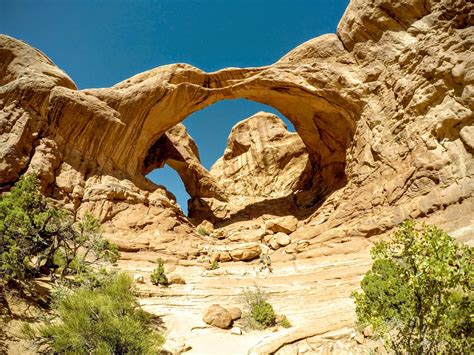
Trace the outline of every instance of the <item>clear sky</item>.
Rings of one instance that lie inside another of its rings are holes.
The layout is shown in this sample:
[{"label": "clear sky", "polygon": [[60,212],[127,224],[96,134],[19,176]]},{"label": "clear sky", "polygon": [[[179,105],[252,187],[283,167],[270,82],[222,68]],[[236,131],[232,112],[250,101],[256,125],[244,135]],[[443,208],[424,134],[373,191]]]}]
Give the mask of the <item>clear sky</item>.
[{"label": "clear sky", "polygon": [[[0,0],[0,32],[23,40],[42,51],[70,76],[80,88],[108,87],[133,75],[160,65],[185,62],[207,71],[213,71],[228,67],[253,67],[271,64],[298,45],[321,34],[334,33],[349,0],[127,0]],[[220,102],[193,114],[184,123],[198,145],[204,166],[209,168],[216,159],[222,155],[230,129],[237,122],[259,111],[279,112],[264,105],[244,100]],[[185,210],[188,197],[178,176],[170,169],[162,169],[148,175],[152,180],[166,186],[175,194],[180,205]]]}]

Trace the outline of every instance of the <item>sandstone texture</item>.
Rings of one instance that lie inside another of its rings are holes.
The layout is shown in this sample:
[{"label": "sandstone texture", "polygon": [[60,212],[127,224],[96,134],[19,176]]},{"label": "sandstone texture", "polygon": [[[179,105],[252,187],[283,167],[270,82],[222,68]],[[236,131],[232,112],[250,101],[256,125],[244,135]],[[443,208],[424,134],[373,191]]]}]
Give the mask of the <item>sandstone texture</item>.
[{"label": "sandstone texture", "polygon": [[[466,0],[351,0],[334,34],[322,35],[298,46],[272,65],[256,68],[229,68],[208,74],[188,64],[167,65],[144,72],[108,88],[77,90],[73,81],[46,56],[22,41],[0,35],[0,188],[6,192],[25,172],[37,172],[43,193],[55,199],[78,216],[90,211],[102,221],[106,237],[117,243],[122,253],[121,268],[134,274],[147,276],[137,280],[145,310],[164,316],[169,331],[187,338],[174,341],[193,353],[251,353],[366,352],[371,339],[354,332],[354,306],[350,296],[370,264],[369,250],[373,241],[387,236],[403,219],[412,218],[439,225],[462,242],[474,245],[474,114],[474,4]],[[181,123],[191,114],[221,100],[243,98],[273,106],[294,125],[296,133],[289,132],[279,117],[262,111],[240,122],[231,130],[225,152],[209,171],[202,166],[197,145]],[[225,307],[238,305],[238,293],[257,282],[270,292],[275,309],[288,317],[295,328],[271,333],[253,333],[236,336],[226,331],[199,328],[206,308],[218,303]],[[145,178],[147,173],[167,163],[179,173],[191,198],[189,204],[190,218],[184,216],[171,192]],[[157,291],[147,281],[157,257],[165,259],[167,271],[183,275],[185,281]],[[258,270],[260,254],[271,255],[273,272]],[[213,260],[223,264],[216,270],[204,270]],[[207,233],[198,233],[198,224]]]},{"label": "sandstone texture", "polygon": [[[289,132],[283,121],[276,115],[264,112],[259,112],[254,115],[240,122],[233,127],[227,141],[227,146],[222,157],[215,162],[209,173],[217,189],[225,192],[220,199],[209,195],[191,195],[189,207],[189,216],[198,221],[205,217],[215,222],[228,219],[241,220],[257,218],[263,212],[287,210],[285,211],[296,213],[298,207],[294,204],[294,194],[303,189],[310,175],[309,162],[306,147],[298,134]],[[206,175],[202,180],[207,182]]]},{"label": "sandstone texture", "polygon": [[[454,205],[456,220],[472,212],[472,134],[473,114],[472,3],[465,1],[404,1],[351,1],[338,27],[337,33],[320,36],[301,45],[270,66],[245,69],[232,68],[208,74],[186,64],[167,65],[139,74],[108,89],[77,90],[72,80],[44,55],[22,42],[6,36],[0,38],[1,57],[0,84],[1,181],[5,190],[25,172],[37,171],[45,192],[79,214],[90,211],[100,218],[117,241],[142,234],[140,245],[150,245],[155,238],[193,234],[194,228],[182,214],[170,193],[144,178],[146,173],[167,163],[179,172],[191,196],[191,211],[198,220],[209,219],[213,222],[256,218],[265,213],[296,216],[306,224],[291,239],[313,239],[312,245],[325,240],[342,241],[346,238],[374,236],[392,228],[406,217],[421,218]],[[179,123],[193,112],[220,100],[242,97],[274,106],[294,124],[297,134],[288,133],[279,119],[271,114],[259,113],[233,128],[223,156],[208,173],[201,165],[196,145]]]},{"label": "sandstone texture", "polygon": [[229,328],[232,323],[233,318],[230,312],[226,309],[216,304],[209,307],[203,317],[203,321],[208,324],[216,327],[225,329]]}]

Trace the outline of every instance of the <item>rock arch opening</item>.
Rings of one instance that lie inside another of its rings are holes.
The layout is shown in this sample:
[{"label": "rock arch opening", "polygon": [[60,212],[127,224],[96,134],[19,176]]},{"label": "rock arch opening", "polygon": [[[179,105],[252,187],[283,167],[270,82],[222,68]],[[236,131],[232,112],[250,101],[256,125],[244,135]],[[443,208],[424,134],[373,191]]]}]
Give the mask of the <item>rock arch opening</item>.
[{"label": "rock arch opening", "polygon": [[[193,186],[185,186],[197,182],[190,179],[189,170],[194,168],[189,166],[191,159],[196,165],[200,164],[210,173],[218,171],[223,160],[230,155],[243,155],[238,151],[244,148],[239,141],[245,140],[245,134],[253,132],[248,132],[242,123],[247,119],[256,115],[253,121],[257,119],[266,121],[262,123],[253,138],[258,140],[259,147],[253,147],[253,155],[260,155],[260,160],[256,161],[254,156],[247,154],[247,158],[242,164],[251,164],[262,169],[270,170],[275,169],[275,164],[290,164],[292,159],[288,157],[287,162],[275,161],[275,145],[280,149],[285,135],[295,136],[293,124],[279,112],[270,106],[243,99],[220,101],[210,106],[191,114],[185,121],[187,134],[183,132],[179,139],[175,134],[173,142],[164,143],[166,138],[159,139],[160,149],[168,151],[169,155],[154,155],[155,159],[148,158],[145,163],[149,171],[155,164],[157,168],[149,172],[146,177],[157,184],[166,186],[176,197],[177,201],[184,213],[188,213],[188,199],[193,199],[200,197],[189,193],[199,193]],[[253,191],[246,191],[245,195],[251,197],[256,192],[266,190],[266,197],[276,194],[270,190],[274,189],[281,192],[282,182],[278,184],[265,184],[265,189],[260,189],[253,183]],[[248,169],[239,176],[240,181],[244,176],[248,187],[254,175],[253,169]],[[232,135],[233,127],[240,125],[240,138]],[[305,155],[305,150],[299,139],[293,138],[299,143],[300,153]],[[272,117],[279,127],[275,127],[275,122],[268,121]],[[272,143],[274,147],[260,147]],[[176,132],[176,128],[170,131],[169,136]],[[215,170],[210,169],[217,163]],[[267,163],[273,161],[273,166]],[[294,183],[287,181],[286,185]],[[279,130],[273,132],[271,128]],[[178,184],[176,179],[181,180]]]},{"label": "rock arch opening", "polygon": [[[190,217],[198,222],[205,219],[215,222],[222,222],[226,220],[244,220],[265,214],[282,215],[292,214],[303,218],[308,216],[321,201],[324,195],[345,184],[344,161],[339,162],[331,173],[333,185],[329,188],[324,183],[324,179],[317,161],[311,159],[311,152],[299,134],[288,130],[293,125],[278,110],[270,106],[253,103],[255,107],[263,108],[270,112],[259,111],[247,118],[241,113],[237,116],[241,120],[234,125],[230,131],[230,135],[220,132],[221,137],[217,138],[210,133],[204,139],[215,139],[227,140],[227,146],[217,150],[223,156],[215,155],[204,165],[197,145],[182,123],[172,127],[156,139],[150,147],[144,160],[144,174],[168,164],[179,174],[190,197],[187,208]],[[203,117],[209,109],[203,109],[195,116],[200,116],[200,124],[205,127],[213,122],[204,122]],[[215,126],[222,121],[226,122],[227,117],[212,117]],[[189,122],[195,114],[191,113],[185,120]],[[223,105],[222,101],[210,107]],[[322,129],[319,134],[325,135]]]},{"label": "rock arch opening", "polygon": [[179,206],[186,216],[188,213],[188,201],[190,197],[186,190],[184,183],[176,170],[169,165],[165,163],[162,168],[158,168],[150,172],[146,177],[150,180],[157,184],[165,186],[168,191],[171,192]]},{"label": "rock arch opening", "polygon": [[[271,106],[280,112],[293,124],[307,151],[308,157],[308,182],[293,199],[298,209],[314,208],[329,194],[345,184],[346,151],[351,147],[357,121],[364,104],[354,92],[363,89],[360,85],[361,74],[353,69],[352,64],[336,36],[307,42],[271,66],[256,68],[231,68],[212,73],[206,73],[190,65],[178,64],[160,67],[137,75],[108,89],[85,90],[73,97],[67,92],[61,93],[72,97],[70,101],[63,100],[61,95],[50,100],[58,100],[55,111],[50,115],[52,124],[65,140],[73,134],[76,126],[85,127],[82,135],[77,139],[68,143],[68,151],[77,151],[96,162],[101,174],[109,174],[121,179],[131,180],[136,187],[153,192],[154,187],[144,177],[166,160],[176,165],[191,182],[186,184],[190,197],[199,196],[199,209],[221,220],[230,217],[225,213],[216,215],[217,211],[226,210],[227,198],[224,189],[213,182],[213,177],[200,172],[202,164],[180,163],[179,153],[169,139],[174,134],[178,139],[186,140],[186,134],[179,124],[193,113],[220,101],[231,99],[245,99]],[[326,48],[316,67],[308,65],[306,54],[314,48]],[[71,125],[67,121],[56,119],[56,112],[77,117],[77,125]],[[343,59],[334,67],[326,65],[339,55]],[[81,101],[87,102],[86,98],[94,101],[95,111]],[[265,206],[253,205],[253,211],[264,210]],[[101,127],[102,134],[98,134],[92,127]],[[332,53],[328,58],[325,53]]]}]

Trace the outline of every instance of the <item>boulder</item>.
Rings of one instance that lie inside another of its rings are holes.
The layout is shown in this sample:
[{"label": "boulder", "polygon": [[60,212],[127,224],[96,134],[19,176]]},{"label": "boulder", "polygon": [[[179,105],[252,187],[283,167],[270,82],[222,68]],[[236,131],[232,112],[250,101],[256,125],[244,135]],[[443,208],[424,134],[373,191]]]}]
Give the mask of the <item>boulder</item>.
[{"label": "boulder", "polygon": [[203,317],[203,320],[206,324],[223,329],[228,329],[232,323],[232,317],[229,311],[219,305],[215,304],[207,309]]},{"label": "boulder", "polygon": [[182,276],[180,275],[172,274],[174,275],[170,275],[169,279],[169,283],[172,284],[186,284],[186,282]]},{"label": "boulder", "polygon": [[220,253],[218,252],[213,252],[210,257],[210,261],[211,263],[216,261],[219,262],[220,260]]},{"label": "boulder", "polygon": [[229,262],[233,260],[233,258],[229,252],[227,251],[222,251],[224,252],[220,252],[219,255],[218,261],[221,262]]},{"label": "boulder", "polygon": [[281,247],[280,245],[274,237],[272,235],[272,237],[268,242],[269,246],[273,249],[276,250],[280,248]]},{"label": "boulder", "polygon": [[285,217],[276,218],[269,220],[268,219],[265,223],[266,228],[274,232],[291,233],[295,231],[297,227],[298,220],[293,216],[283,216]]},{"label": "boulder", "polygon": [[290,244],[291,243],[291,239],[290,238],[287,234],[280,232],[279,232],[274,235],[274,237],[275,241],[281,246],[286,246]]},{"label": "boulder", "polygon": [[199,231],[201,230],[206,232],[207,234],[211,234],[214,230],[214,225],[210,222],[207,220],[203,220],[196,228],[199,234],[200,233]]},{"label": "boulder", "polygon": [[358,333],[354,336],[354,340],[359,344],[363,344],[364,342],[364,335],[360,333]]},{"label": "boulder", "polygon": [[228,309],[229,313],[231,314],[232,320],[236,320],[241,318],[242,312],[240,308],[236,307],[232,307]]},{"label": "boulder", "polygon": [[230,253],[231,256],[233,261],[249,261],[259,257],[262,251],[259,245],[252,245],[250,246],[242,247],[237,249],[231,250]]},{"label": "boulder", "polygon": [[264,228],[258,228],[260,229],[252,230],[246,230],[240,231],[230,235],[227,239],[230,241],[235,242],[260,242],[262,239],[266,234],[266,232]]},{"label": "boulder", "polygon": [[363,333],[364,337],[373,337],[374,335],[374,331],[372,326],[369,325],[367,326],[363,329]]}]

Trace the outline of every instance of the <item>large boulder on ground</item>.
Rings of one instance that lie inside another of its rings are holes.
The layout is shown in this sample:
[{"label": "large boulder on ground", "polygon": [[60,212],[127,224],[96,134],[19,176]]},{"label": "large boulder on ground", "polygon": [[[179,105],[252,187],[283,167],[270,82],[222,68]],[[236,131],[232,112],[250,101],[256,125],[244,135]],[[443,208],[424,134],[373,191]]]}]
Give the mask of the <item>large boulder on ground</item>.
[{"label": "large boulder on ground", "polygon": [[291,243],[291,238],[287,234],[280,232],[277,233],[269,236],[269,237],[266,241],[269,246],[273,249],[275,250],[288,245]]},{"label": "large boulder on ground", "polygon": [[219,256],[217,261],[224,262],[228,262],[232,261],[232,257],[228,251],[224,251],[220,253],[219,252]]},{"label": "large boulder on ground", "polygon": [[236,307],[232,307],[228,309],[229,313],[231,314],[232,320],[236,320],[241,318],[242,314],[242,312],[240,308]]},{"label": "large boulder on ground", "polygon": [[265,225],[266,225],[267,230],[270,230],[274,232],[292,233],[296,230],[298,221],[295,216],[285,216],[283,217],[277,218],[266,221]]},{"label": "large boulder on ground", "polygon": [[260,229],[252,230],[247,230],[239,231],[230,235],[227,239],[230,241],[235,242],[260,242],[264,236],[265,236],[266,232],[264,228],[258,228]]},{"label": "large boulder on ground", "polygon": [[209,234],[213,232],[214,230],[214,225],[210,222],[206,220],[203,220],[196,228],[199,234],[205,233],[203,234]]},{"label": "large boulder on ground", "polygon": [[214,304],[207,309],[203,317],[203,321],[207,324],[223,329],[227,329],[231,326],[232,322],[232,316],[230,312],[226,309],[220,306],[221,305]]},{"label": "large boulder on ground", "polygon": [[231,250],[230,253],[231,256],[233,261],[249,261],[255,259],[259,257],[261,253],[261,249],[259,245],[252,245],[250,246],[242,247],[237,249]]},{"label": "large boulder on ground", "polygon": [[227,247],[212,251],[210,259],[211,262],[217,261],[219,262],[242,261],[250,261],[255,259],[259,257],[262,252],[260,245],[255,243],[249,243],[247,244],[241,244],[236,246],[232,249]]}]

